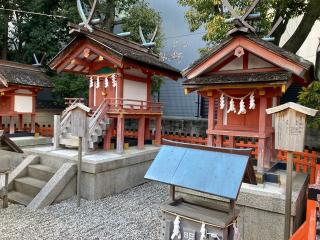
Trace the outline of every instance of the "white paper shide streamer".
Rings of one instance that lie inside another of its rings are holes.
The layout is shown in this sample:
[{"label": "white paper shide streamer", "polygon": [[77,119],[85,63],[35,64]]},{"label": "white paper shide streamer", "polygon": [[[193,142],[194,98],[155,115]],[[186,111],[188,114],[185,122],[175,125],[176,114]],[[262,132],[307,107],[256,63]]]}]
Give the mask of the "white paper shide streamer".
[{"label": "white paper shide streamer", "polygon": [[255,110],[255,105],[256,107],[255,102],[254,93],[251,93],[250,98],[249,105],[249,109],[253,110],[254,108]]},{"label": "white paper shide streamer", "polygon": [[220,99],[220,109],[223,110],[225,106],[225,99],[224,94],[221,94]]},{"label": "white paper shide streamer", "polygon": [[96,87],[97,89],[100,88],[100,77],[97,77],[97,83]]},{"label": "white paper shide streamer", "polygon": [[233,112],[236,113],[235,105],[233,97],[230,101],[229,105],[229,109],[228,109],[227,113]]},{"label": "white paper shide streamer", "polygon": [[240,108],[238,114],[238,115],[242,114],[246,114],[246,111],[245,106],[244,99],[241,99],[240,102],[240,106],[239,104]]},{"label": "white paper shide streamer", "polygon": [[181,239],[180,224],[180,218],[181,217],[177,216],[174,222],[174,226],[172,235],[171,236],[171,240],[177,239]]},{"label": "white paper shide streamer", "polygon": [[113,74],[111,78],[112,80],[112,84],[114,88],[115,86],[116,88],[117,84],[116,74]]},{"label": "white paper shide streamer", "polygon": [[91,75],[90,80],[89,88],[90,87],[91,89],[94,85],[93,81],[93,77]]},{"label": "white paper shide streamer", "polygon": [[109,83],[108,78],[105,78],[105,83],[104,81],[105,88],[108,88],[109,87]]},{"label": "white paper shide streamer", "polygon": [[200,240],[206,240],[207,238],[207,232],[205,223],[202,223],[200,231],[201,237],[200,235]]},{"label": "white paper shide streamer", "polygon": [[234,236],[234,240],[241,240],[241,235],[239,230],[235,222],[233,224]]}]

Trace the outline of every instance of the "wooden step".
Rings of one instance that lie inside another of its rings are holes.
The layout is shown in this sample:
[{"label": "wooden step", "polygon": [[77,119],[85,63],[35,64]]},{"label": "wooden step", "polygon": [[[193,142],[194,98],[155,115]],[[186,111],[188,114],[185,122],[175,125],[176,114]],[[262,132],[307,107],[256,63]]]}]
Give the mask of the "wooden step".
[{"label": "wooden step", "polygon": [[55,173],[56,171],[52,168],[48,166],[41,164],[37,164],[33,165],[29,165],[28,168],[28,174],[29,176],[46,182],[50,180]]},{"label": "wooden step", "polygon": [[26,206],[31,202],[33,198],[30,196],[22,193],[20,192],[12,191],[8,193],[8,198],[10,202],[23,205]]},{"label": "wooden step", "polygon": [[23,178],[18,178],[14,180],[14,187],[15,191],[17,191],[30,196],[33,197],[35,197],[45,185],[48,182],[31,177],[21,177]]}]

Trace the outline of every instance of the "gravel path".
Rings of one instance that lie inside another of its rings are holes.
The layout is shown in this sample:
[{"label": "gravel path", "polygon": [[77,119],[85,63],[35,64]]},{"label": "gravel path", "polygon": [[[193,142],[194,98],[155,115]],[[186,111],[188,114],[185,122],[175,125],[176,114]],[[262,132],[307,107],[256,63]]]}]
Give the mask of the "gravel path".
[{"label": "gravel path", "polygon": [[166,186],[155,183],[148,183],[119,194],[111,196],[101,200],[95,201],[90,201],[82,200],[80,209],[76,208],[76,198],[53,205],[41,210],[34,211],[18,205],[10,205],[8,209],[0,209],[0,239],[15,239],[19,240],[48,239],[85,239],[132,240],[155,240],[159,239],[160,224],[160,214],[159,205],[168,199],[168,194]]}]

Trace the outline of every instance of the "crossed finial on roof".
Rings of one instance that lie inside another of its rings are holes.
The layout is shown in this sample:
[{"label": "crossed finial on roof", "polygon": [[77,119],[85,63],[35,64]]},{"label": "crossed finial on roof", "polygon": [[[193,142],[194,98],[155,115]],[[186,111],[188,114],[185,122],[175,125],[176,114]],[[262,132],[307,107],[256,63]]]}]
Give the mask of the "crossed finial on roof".
[{"label": "crossed finial on roof", "polygon": [[[81,2],[81,0],[77,0],[77,8],[80,16],[83,22],[78,25],[83,26],[91,32],[93,31],[91,24],[94,25],[100,23],[101,20],[99,19],[93,19],[94,12],[95,12],[98,0],[94,0],[90,11],[87,11],[89,10],[85,8]],[[86,14],[87,12],[87,16]]]},{"label": "crossed finial on roof", "polygon": [[148,43],[146,40],[142,31],[142,29],[140,25],[139,28],[139,32],[142,43],[142,46],[149,48],[155,47],[156,43],[155,44],[155,39],[158,33],[158,26],[156,26],[154,33],[150,41]]},{"label": "crossed finial on roof", "polygon": [[[236,32],[250,32],[255,34],[256,30],[253,26],[248,23],[248,20],[255,20],[260,18],[261,14],[259,13],[252,13],[252,12],[256,7],[260,0],[253,0],[252,4],[247,9],[244,15],[241,16],[237,13],[228,0],[222,0],[223,4],[230,12],[232,16],[232,18],[226,20],[227,23],[234,23],[237,27],[228,32],[228,36]],[[275,32],[275,31],[280,24],[282,23],[283,19],[281,16],[277,21],[273,27],[269,32],[263,39],[267,41],[271,41],[275,39],[270,36]]]}]

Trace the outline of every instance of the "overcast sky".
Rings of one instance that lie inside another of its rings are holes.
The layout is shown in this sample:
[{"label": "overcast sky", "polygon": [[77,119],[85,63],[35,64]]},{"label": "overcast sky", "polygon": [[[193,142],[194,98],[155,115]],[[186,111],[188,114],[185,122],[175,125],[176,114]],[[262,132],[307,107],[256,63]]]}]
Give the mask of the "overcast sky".
[{"label": "overcast sky", "polygon": [[182,52],[182,57],[180,62],[179,60],[173,61],[166,61],[170,64],[176,67],[181,70],[187,67],[191,63],[199,57],[199,48],[205,47],[205,43],[202,40],[202,36],[204,31],[203,29],[196,31],[198,32],[191,33],[187,22],[184,17],[184,14],[187,9],[177,4],[177,0],[148,0],[150,6],[160,12],[163,20],[162,28],[165,35],[165,46],[163,50],[166,53],[170,53],[173,47],[175,42],[177,42],[177,48],[178,52]]}]

